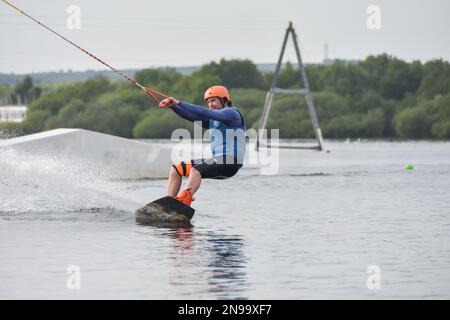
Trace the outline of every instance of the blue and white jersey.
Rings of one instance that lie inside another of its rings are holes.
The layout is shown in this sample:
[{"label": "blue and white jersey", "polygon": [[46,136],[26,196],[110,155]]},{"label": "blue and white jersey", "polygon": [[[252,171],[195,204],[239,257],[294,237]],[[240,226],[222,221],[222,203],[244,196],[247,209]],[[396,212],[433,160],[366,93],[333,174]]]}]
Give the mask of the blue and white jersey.
[{"label": "blue and white jersey", "polygon": [[231,157],[239,164],[243,164],[245,155],[246,143],[245,135],[246,129],[244,118],[238,109],[234,107],[225,107],[220,110],[211,110],[181,101],[178,105],[172,108],[175,113],[186,120],[195,121],[202,121],[202,126],[210,130],[211,149],[213,157]]},{"label": "blue and white jersey", "polygon": [[246,129],[244,120],[238,109],[231,107],[239,114],[240,120],[240,125],[230,124],[225,121],[213,120],[209,120],[209,125],[212,157],[217,157],[224,156],[229,157],[233,157],[238,164],[243,164],[245,155],[246,144],[245,135]]}]

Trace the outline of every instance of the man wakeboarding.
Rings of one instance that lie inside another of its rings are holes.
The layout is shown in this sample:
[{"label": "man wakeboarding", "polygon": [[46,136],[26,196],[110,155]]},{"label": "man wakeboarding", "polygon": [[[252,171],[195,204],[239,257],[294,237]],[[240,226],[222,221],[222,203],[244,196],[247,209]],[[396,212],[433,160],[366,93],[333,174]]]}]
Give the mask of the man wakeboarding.
[{"label": "man wakeboarding", "polygon": [[[218,84],[207,89],[204,94],[204,101],[208,104],[208,109],[169,97],[161,101],[159,106],[163,108],[170,108],[179,116],[184,119],[191,121],[201,121],[202,127],[209,129],[210,135],[211,149],[212,157],[208,159],[198,159],[186,160],[173,164],[170,170],[168,181],[168,195],[189,206],[194,199],[193,196],[199,189],[202,179],[224,179],[232,177],[240,170],[243,165],[246,145],[245,132],[246,131],[244,118],[238,109],[232,106],[231,98],[227,88]],[[180,193],[182,177],[189,177],[186,186]]]}]

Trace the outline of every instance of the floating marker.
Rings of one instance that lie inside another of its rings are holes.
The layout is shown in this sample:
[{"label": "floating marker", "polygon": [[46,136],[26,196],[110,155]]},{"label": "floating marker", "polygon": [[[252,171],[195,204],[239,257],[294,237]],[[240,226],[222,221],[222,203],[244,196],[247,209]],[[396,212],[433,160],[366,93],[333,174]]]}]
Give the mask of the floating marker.
[{"label": "floating marker", "polygon": [[414,168],[415,167],[411,164],[406,164],[404,168],[406,169],[404,170],[413,170]]}]

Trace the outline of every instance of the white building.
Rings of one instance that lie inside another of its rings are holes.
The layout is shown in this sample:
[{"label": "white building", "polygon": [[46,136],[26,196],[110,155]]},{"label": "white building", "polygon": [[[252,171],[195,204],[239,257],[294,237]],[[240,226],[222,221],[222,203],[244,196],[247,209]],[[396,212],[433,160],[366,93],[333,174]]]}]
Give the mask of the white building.
[{"label": "white building", "polygon": [[12,106],[0,106],[0,123],[7,122],[22,122],[26,117],[27,107],[24,105],[18,105]]}]

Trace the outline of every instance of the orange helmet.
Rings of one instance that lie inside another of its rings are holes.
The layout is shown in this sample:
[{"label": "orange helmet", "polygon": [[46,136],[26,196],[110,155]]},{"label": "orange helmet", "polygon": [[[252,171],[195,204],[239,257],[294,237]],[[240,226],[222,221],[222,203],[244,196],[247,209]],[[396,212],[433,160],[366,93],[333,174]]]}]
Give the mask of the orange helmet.
[{"label": "orange helmet", "polygon": [[225,98],[229,101],[231,101],[231,98],[229,94],[227,89],[224,86],[216,85],[217,86],[213,86],[207,89],[204,94],[204,99],[205,101],[210,98],[214,97]]}]

